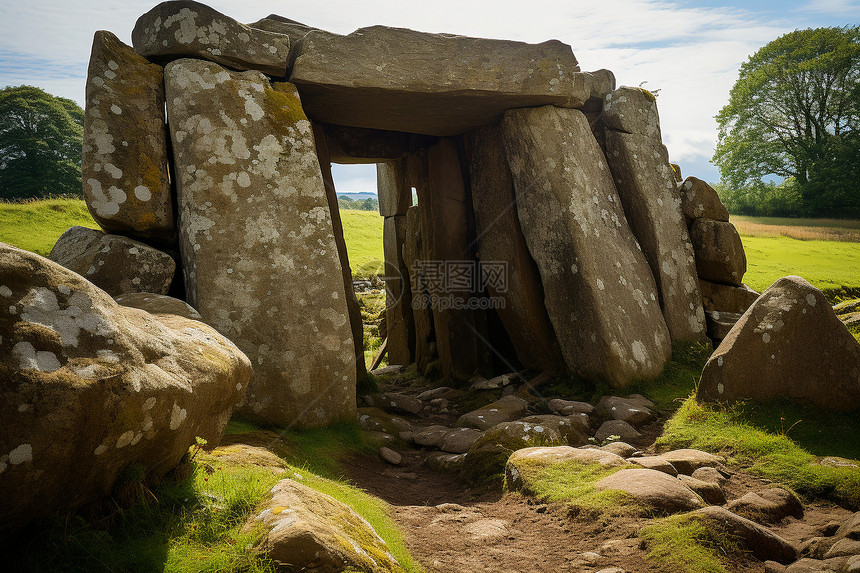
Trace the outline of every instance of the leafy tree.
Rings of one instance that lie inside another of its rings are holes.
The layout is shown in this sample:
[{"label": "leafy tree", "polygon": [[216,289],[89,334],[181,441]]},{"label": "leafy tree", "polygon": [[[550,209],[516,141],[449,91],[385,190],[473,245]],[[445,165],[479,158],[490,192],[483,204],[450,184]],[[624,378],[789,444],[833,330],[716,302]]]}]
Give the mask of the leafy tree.
[{"label": "leafy tree", "polygon": [[742,65],[738,79],[731,91],[729,103],[718,113],[719,140],[713,160],[719,167],[724,182],[736,189],[760,184],[762,177],[770,175],[793,180],[797,186],[805,209],[809,214],[843,216],[860,215],[860,186],[857,182],[857,164],[860,153],[860,26],[797,30],[776,39],[759,50]]},{"label": "leafy tree", "polygon": [[72,100],[53,96],[36,87],[30,86],[19,86],[0,89],[0,199],[9,200],[44,197],[52,195],[82,195],[81,160],[84,114],[83,110]]}]

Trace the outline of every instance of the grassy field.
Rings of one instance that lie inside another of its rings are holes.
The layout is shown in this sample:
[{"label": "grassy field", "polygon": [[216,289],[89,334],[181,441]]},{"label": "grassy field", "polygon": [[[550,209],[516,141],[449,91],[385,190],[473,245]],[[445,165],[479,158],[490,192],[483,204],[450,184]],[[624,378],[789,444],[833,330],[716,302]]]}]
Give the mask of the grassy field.
[{"label": "grassy field", "polygon": [[351,268],[354,277],[363,278],[383,273],[384,267],[384,260],[382,239],[383,229],[383,218],[375,211],[340,210]]}]

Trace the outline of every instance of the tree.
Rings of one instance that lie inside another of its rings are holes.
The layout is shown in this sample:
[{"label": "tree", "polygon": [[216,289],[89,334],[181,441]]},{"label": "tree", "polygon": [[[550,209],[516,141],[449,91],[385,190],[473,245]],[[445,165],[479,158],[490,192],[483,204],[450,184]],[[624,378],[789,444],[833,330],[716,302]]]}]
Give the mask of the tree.
[{"label": "tree", "polygon": [[719,139],[713,161],[720,169],[724,183],[736,188],[759,184],[763,177],[770,175],[791,180],[797,185],[805,208],[810,214],[843,216],[860,215],[860,186],[857,182],[857,158],[860,154],[860,26],[797,30],[776,39],[759,50],[742,65],[738,79],[731,91],[729,103],[718,113]]},{"label": "tree", "polygon": [[19,86],[0,89],[0,199],[13,200],[44,197],[52,195],[82,195],[81,160],[84,114],[83,110],[72,100],[53,96],[36,87],[30,86]]}]

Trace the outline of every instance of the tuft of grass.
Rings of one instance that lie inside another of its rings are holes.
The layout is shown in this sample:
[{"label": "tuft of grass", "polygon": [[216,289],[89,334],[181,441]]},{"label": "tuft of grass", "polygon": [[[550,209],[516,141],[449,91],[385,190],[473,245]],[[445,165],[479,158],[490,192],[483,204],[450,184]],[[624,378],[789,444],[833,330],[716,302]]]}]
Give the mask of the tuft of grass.
[{"label": "tuft of grass", "polygon": [[76,226],[99,228],[87,209],[83,200],[70,198],[55,198],[57,199],[35,200],[18,203],[0,203],[0,241],[41,255],[46,257],[61,234],[71,227]]},{"label": "tuft of grass", "polygon": [[735,540],[722,529],[696,516],[685,514],[655,520],[640,531],[639,535],[648,545],[647,559],[659,563],[661,571],[669,573],[729,573],[723,556],[742,554],[740,548]]},{"label": "tuft of grass", "polygon": [[697,383],[706,362],[713,350],[710,343],[702,344],[695,342],[675,342],[673,346],[673,350],[671,358],[657,378],[645,381],[638,381],[625,390],[623,394],[631,394],[638,393],[646,396],[655,403],[655,409],[659,412],[667,413],[675,411],[688,396]]},{"label": "tuft of grass", "polygon": [[[819,464],[815,456],[800,446],[786,435],[775,434],[755,425],[753,421],[765,417],[773,419],[780,406],[762,405],[758,413],[746,419],[741,406],[728,407],[701,405],[691,396],[665,425],[663,434],[655,444],[660,449],[694,448],[721,454],[727,457],[729,463],[742,467],[751,473],[788,486],[802,496],[827,499],[854,509],[860,508],[860,468],[823,466]],[[845,414],[844,420],[857,419],[855,414]],[[856,429],[850,435],[856,437]]]}]

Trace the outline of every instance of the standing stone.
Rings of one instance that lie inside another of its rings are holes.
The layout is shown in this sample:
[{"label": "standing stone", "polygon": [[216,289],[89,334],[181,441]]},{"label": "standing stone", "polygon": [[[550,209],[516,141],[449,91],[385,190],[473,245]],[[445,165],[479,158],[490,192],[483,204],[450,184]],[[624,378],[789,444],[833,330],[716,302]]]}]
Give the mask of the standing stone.
[{"label": "standing stone", "polygon": [[696,219],[690,227],[690,237],[694,248],[698,275],[703,279],[714,282],[740,286],[746,269],[746,258],[741,239],[736,229],[731,223],[706,219]]},{"label": "standing stone", "polygon": [[343,227],[338,204],[338,199],[331,170],[331,164],[327,138],[321,126],[316,123],[313,128],[317,154],[325,187],[327,203],[332,220],[332,228],[338,251],[347,303],[356,359],[356,381],[363,381],[367,374],[364,352],[363,326],[360,307],[353,288],[352,274],[343,232]]},{"label": "standing stone", "polygon": [[726,208],[722,203],[716,191],[703,180],[691,176],[686,178],[680,188],[681,198],[681,205],[688,225],[690,225],[697,219],[703,218],[727,222],[729,221],[729,214]]},{"label": "standing stone", "polygon": [[177,60],[165,68],[168,108],[178,179],[180,245],[189,300],[207,322],[234,341],[250,358],[255,370],[241,415],[278,425],[323,426],[335,421],[353,419],[355,412],[356,359],[339,257],[311,127],[302,110],[298,95],[290,84],[270,84],[260,72],[234,72],[202,60]]},{"label": "standing stone", "polygon": [[411,188],[408,183],[407,162],[405,158],[400,160],[382,163],[377,163],[377,189],[380,215],[387,217],[399,215],[405,215],[406,211],[412,204]]},{"label": "standing stone", "polygon": [[414,358],[419,372],[424,372],[426,368],[436,357],[432,310],[425,298],[429,295],[420,278],[415,274],[423,258],[424,246],[419,209],[417,205],[407,209],[406,220],[406,234],[404,246],[404,262],[409,270],[412,299],[411,304],[415,334],[415,343]]},{"label": "standing stone", "polygon": [[133,47],[139,54],[149,59],[164,62],[186,57],[206,59],[239,70],[259,70],[275,77],[285,77],[291,41],[288,36],[249,27],[203,4],[188,0],[174,0],[160,3],[138,19],[132,32]]},{"label": "standing stone", "polygon": [[700,278],[699,284],[703,299],[703,305],[706,311],[728,312],[742,314],[756,301],[760,294],[745,284],[738,286],[720,284],[711,282]]},{"label": "standing stone", "polygon": [[809,401],[825,409],[848,410],[860,407],[860,345],[841,322],[822,293],[800,277],[783,277],[767,289],[741,318],[709,359],[703,371],[697,394],[698,400],[717,401],[732,401],[743,399],[767,401],[779,398]]},{"label": "standing stone", "polygon": [[387,346],[389,364],[409,364],[413,362],[415,342],[415,333],[412,309],[412,296],[408,268],[402,254],[402,247],[406,238],[406,215],[399,215],[385,218],[383,230],[383,246],[385,262]]},{"label": "standing stone", "polygon": [[513,110],[506,113],[502,125],[502,133],[516,192],[519,218],[527,243],[540,271],[547,310],[568,368],[584,378],[604,380],[614,387],[622,387],[637,379],[654,377],[660,373],[671,352],[669,333],[659,307],[656,288],[650,269],[629,228],[604,157],[589,128],[586,118],[581,112],[546,106],[541,108]]},{"label": "standing stone", "polygon": [[545,308],[538,269],[530,254],[518,220],[515,192],[499,128],[494,126],[477,129],[470,135],[471,151],[469,171],[471,178],[472,204],[475,216],[478,257],[482,265],[502,266],[501,282],[488,281],[487,290],[490,297],[502,300],[504,304],[495,308],[515,348],[518,359],[527,368],[559,375],[567,369]]},{"label": "standing stone", "polygon": [[94,38],[88,72],[83,146],[82,173],[84,196],[88,207],[96,222],[106,231],[159,242],[170,242],[175,236],[174,218],[167,163],[166,130],[164,123],[164,89],[162,68],[147,61],[109,32],[97,31]]},{"label": "standing stone", "polygon": [[[610,128],[606,129],[606,156],[631,229],[638,240],[648,261],[657,284],[662,311],[672,339],[676,341],[705,339],[705,319],[699,289],[694,255],[675,182],[665,149],[659,137],[659,127],[640,125],[634,122],[631,126],[642,132],[627,133]],[[619,124],[615,116],[639,115],[658,118],[655,98],[626,97],[622,95],[634,90],[638,95],[642,90],[623,87],[608,95],[605,113],[607,124]],[[648,110],[635,109],[635,105],[648,106]]]}]

